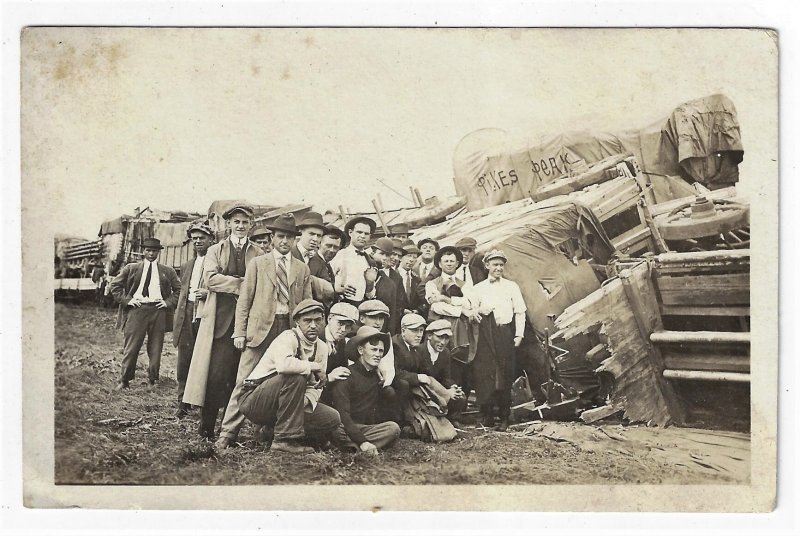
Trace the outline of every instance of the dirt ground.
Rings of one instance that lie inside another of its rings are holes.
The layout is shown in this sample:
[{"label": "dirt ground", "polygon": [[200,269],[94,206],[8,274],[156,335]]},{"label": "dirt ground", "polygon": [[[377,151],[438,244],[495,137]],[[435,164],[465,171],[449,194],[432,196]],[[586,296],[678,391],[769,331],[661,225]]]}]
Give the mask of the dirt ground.
[{"label": "dirt ground", "polygon": [[55,481],[60,484],[235,485],[242,484],[501,484],[741,483],[749,481],[749,438],[743,434],[727,433],[711,436],[705,431],[672,428],[660,429],[614,423],[595,426],[572,423],[536,423],[506,434],[469,426],[452,443],[435,445],[405,438],[376,458],[328,450],[305,456],[271,453],[252,439],[247,426],[240,435],[243,445],[222,456],[215,455],[211,444],[197,436],[195,417],[175,420],[175,353],[170,334],[166,336],[159,385],[151,391],[145,386],[147,355],[140,356],[138,373],[129,390],[115,393],[122,344],[121,333],[114,330],[116,309],[99,309],[92,305],[55,304]]}]

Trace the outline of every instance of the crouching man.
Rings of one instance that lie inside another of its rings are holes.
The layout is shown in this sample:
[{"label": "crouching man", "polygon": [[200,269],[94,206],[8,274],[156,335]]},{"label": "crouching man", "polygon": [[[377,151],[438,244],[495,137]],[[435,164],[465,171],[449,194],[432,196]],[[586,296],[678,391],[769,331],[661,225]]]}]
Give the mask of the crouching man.
[{"label": "crouching man", "polygon": [[300,454],[313,453],[313,448],[305,444],[306,440],[324,443],[330,435],[340,427],[341,421],[337,411],[319,401],[325,379],[328,354],[328,345],[318,337],[323,322],[323,304],[311,299],[305,299],[296,306],[292,316],[297,326],[285,331],[276,337],[256,367],[246,379],[238,400],[241,413],[253,423],[274,428],[274,438],[269,450]]},{"label": "crouching man", "polygon": [[377,454],[378,450],[386,448],[393,444],[400,435],[400,426],[392,421],[378,422],[378,400],[382,382],[378,375],[377,370],[389,344],[390,335],[369,326],[362,326],[350,341],[356,346],[357,360],[349,368],[350,374],[346,379],[336,382],[333,387],[333,405],[339,412],[342,424],[335,434],[334,441],[342,448],[356,449],[369,454]]}]

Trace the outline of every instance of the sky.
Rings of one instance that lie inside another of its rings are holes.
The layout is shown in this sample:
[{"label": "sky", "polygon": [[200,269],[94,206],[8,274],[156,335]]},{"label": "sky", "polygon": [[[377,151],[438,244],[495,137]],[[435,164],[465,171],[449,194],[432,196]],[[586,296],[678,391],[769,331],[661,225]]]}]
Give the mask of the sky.
[{"label": "sky", "polygon": [[758,30],[688,30],[246,29],[168,29],[36,28],[23,33],[22,94],[23,183],[30,191],[45,192],[51,212],[57,214],[58,232],[94,239],[102,222],[141,207],[206,212],[212,200],[244,198],[259,204],[309,203],[322,213],[341,204],[353,211],[371,210],[370,200],[379,192],[386,209],[411,206],[409,186],[417,187],[424,197],[454,195],[452,154],[460,139],[478,128],[496,127],[515,137],[542,138],[575,129],[619,130],[642,127],[668,115],[681,102],[721,92],[731,98],[739,113],[745,156],[740,168],[740,191],[758,197],[763,181],[777,179],[777,45],[769,33]]}]

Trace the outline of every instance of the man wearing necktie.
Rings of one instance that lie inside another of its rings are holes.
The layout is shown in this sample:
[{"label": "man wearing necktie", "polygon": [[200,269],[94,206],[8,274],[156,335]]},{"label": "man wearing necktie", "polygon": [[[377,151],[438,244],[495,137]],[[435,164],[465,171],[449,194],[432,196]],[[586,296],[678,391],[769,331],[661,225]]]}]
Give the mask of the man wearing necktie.
[{"label": "man wearing necktie", "polygon": [[397,271],[403,282],[402,286],[406,296],[407,308],[414,312],[420,312],[420,299],[417,293],[417,289],[421,282],[417,274],[414,273],[413,267],[420,253],[414,242],[409,239],[402,243],[403,253],[398,264]]},{"label": "man wearing necktie", "polygon": [[258,365],[274,340],[282,333],[291,328],[290,314],[301,301],[311,298],[311,279],[308,267],[291,254],[298,232],[293,214],[286,214],[278,217],[268,227],[273,233],[273,249],[271,253],[257,257],[248,264],[236,307],[234,328],[232,334],[233,344],[237,350],[242,352],[235,376],[235,385],[223,417],[220,436],[215,446],[220,451],[233,445],[245,420],[239,406],[239,398],[243,390],[245,381]]},{"label": "man wearing necktie", "polygon": [[472,286],[486,279],[487,275],[485,270],[480,266],[472,263],[475,255],[477,244],[476,240],[471,237],[465,237],[456,242],[455,247],[461,252],[463,259],[461,266],[457,270],[456,274],[465,284],[465,286]]},{"label": "man wearing necktie", "polygon": [[319,249],[323,239],[328,231],[323,222],[322,215],[316,212],[307,212],[296,225],[300,235],[291,250],[293,257],[306,264],[311,272],[312,290],[313,299],[323,303],[326,313],[335,298],[332,276],[327,273],[325,263],[320,264]]},{"label": "man wearing necktie", "polygon": [[161,353],[163,348],[164,333],[172,330],[172,313],[177,303],[181,285],[174,269],[156,262],[162,248],[160,240],[153,238],[143,240],[143,261],[127,264],[110,284],[110,292],[120,304],[117,325],[124,332],[124,346],[120,380],[116,386],[117,390],[129,387],[129,382],[134,378],[138,356],[146,336],[149,361],[148,370],[149,385],[153,387],[159,378]]},{"label": "man wearing necktie", "polygon": [[330,311],[336,297],[335,292],[335,277],[330,263],[342,247],[343,235],[341,230],[334,226],[326,226],[316,255],[310,258],[308,265],[312,279],[312,293],[317,301],[322,302],[326,312]]},{"label": "man wearing necktie", "polygon": [[203,287],[208,291],[205,304],[199,314],[200,322],[184,394],[183,403],[202,406],[200,418],[199,432],[202,437],[213,439],[220,408],[226,407],[234,386],[241,353],[235,346],[233,341],[234,319],[237,301],[247,265],[251,260],[263,254],[262,250],[247,239],[254,219],[254,209],[247,204],[237,203],[223,214],[230,237],[208,248],[203,265]]}]

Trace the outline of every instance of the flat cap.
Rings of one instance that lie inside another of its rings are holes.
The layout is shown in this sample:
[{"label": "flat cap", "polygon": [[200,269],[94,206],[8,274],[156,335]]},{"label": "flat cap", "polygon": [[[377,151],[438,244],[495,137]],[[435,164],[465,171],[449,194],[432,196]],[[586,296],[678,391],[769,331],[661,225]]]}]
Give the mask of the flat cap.
[{"label": "flat cap", "polygon": [[317,311],[324,312],[323,304],[315,300],[311,299],[304,299],[295,307],[292,314],[292,318],[296,318],[301,315],[305,313]]},{"label": "flat cap", "polygon": [[498,249],[494,249],[483,256],[483,262],[486,263],[494,259],[501,259],[505,262],[507,262],[507,258],[503,251]]},{"label": "flat cap", "polygon": [[187,237],[191,237],[191,233],[194,231],[198,231],[203,233],[213,238],[215,235],[208,222],[204,220],[200,220],[191,223],[187,230]]},{"label": "flat cap", "polygon": [[474,238],[470,237],[462,237],[455,245],[456,248],[473,248],[477,247],[477,242]]},{"label": "flat cap", "polygon": [[332,305],[329,315],[336,316],[343,320],[355,322],[358,320],[359,314],[358,309],[350,303],[339,302]]},{"label": "flat cap", "polygon": [[421,315],[414,313],[408,313],[403,316],[401,322],[401,328],[415,328],[426,325],[426,321]]},{"label": "flat cap", "polygon": [[417,247],[421,249],[424,244],[429,243],[433,244],[436,250],[440,249],[439,243],[435,240],[431,238],[423,238],[417,243]]},{"label": "flat cap", "polygon": [[443,334],[452,335],[452,329],[450,321],[444,319],[440,319],[432,322],[428,324],[425,331],[431,333]]},{"label": "flat cap", "polygon": [[368,316],[375,316],[381,314],[388,316],[390,316],[389,307],[381,301],[376,299],[365,301],[358,306],[358,311],[360,314],[364,314]]},{"label": "flat cap", "polygon": [[252,219],[254,216],[254,211],[253,207],[247,204],[243,203],[237,203],[223,213],[223,219],[227,220],[231,218],[234,213],[239,212],[243,213]]}]

